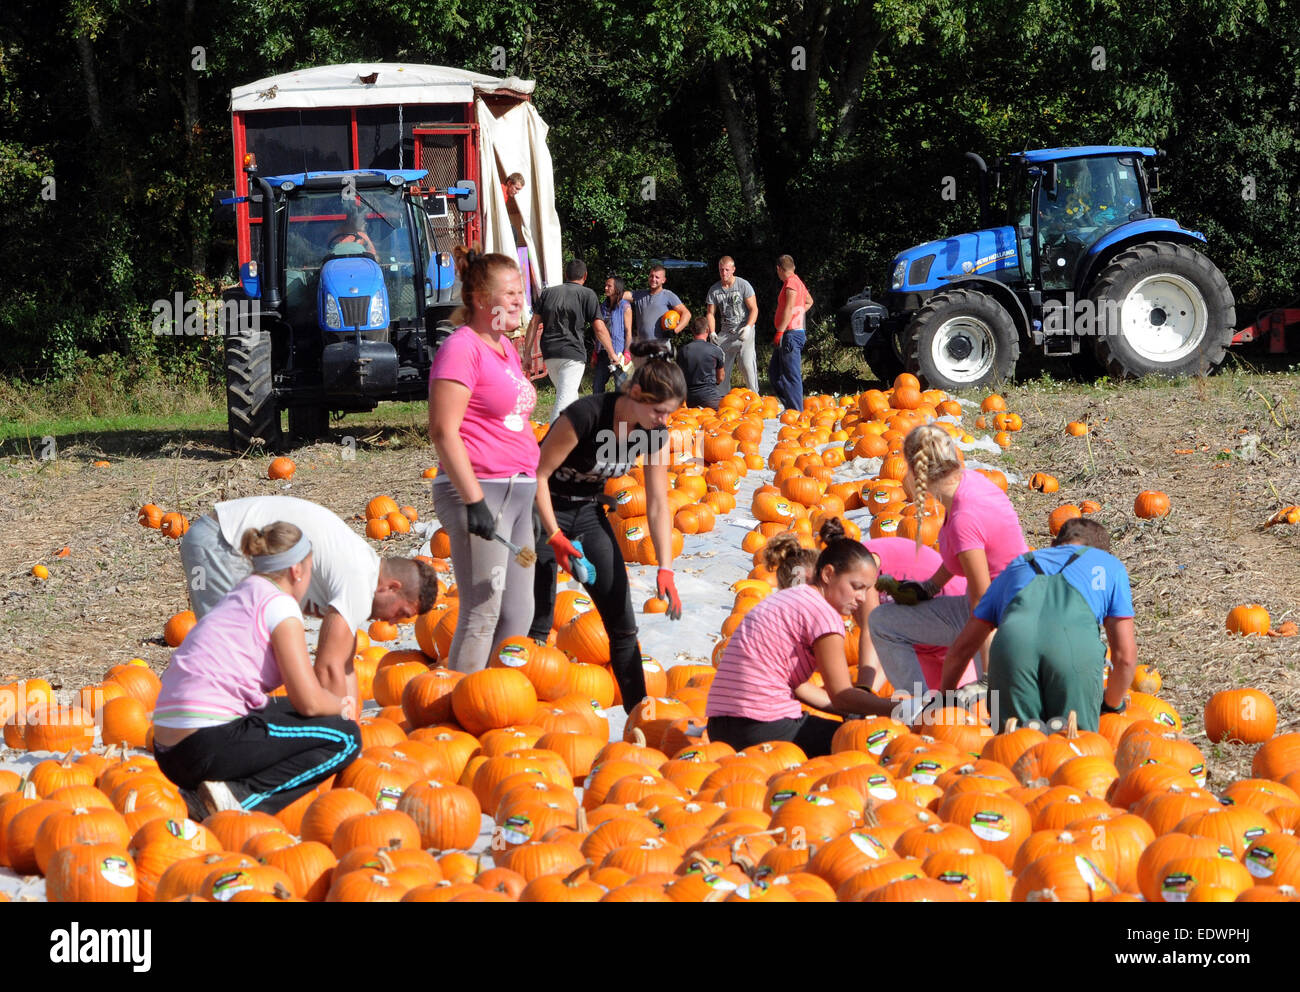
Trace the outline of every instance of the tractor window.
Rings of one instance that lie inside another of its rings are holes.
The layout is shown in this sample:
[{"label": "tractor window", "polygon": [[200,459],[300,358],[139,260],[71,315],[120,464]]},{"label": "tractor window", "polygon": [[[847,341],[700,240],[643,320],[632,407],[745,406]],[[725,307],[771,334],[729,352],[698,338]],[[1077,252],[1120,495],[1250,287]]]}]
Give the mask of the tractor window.
[{"label": "tractor window", "polygon": [[1131,213],[1142,209],[1142,198],[1136,164],[1131,157],[1098,157],[1059,161],[1057,189],[1053,196],[1040,188],[1038,199],[1038,215],[1040,256],[1043,260],[1043,288],[1068,288],[1072,287],[1077,263],[1090,247],[1111,231],[1129,222]]},{"label": "tractor window", "polygon": [[[374,258],[383,270],[393,319],[414,319],[416,312],[414,281],[415,268],[408,212],[400,192],[388,187],[358,189],[356,197],[342,197],[338,191],[303,191],[288,200],[288,229],[285,252],[285,285],[289,308],[314,306],[316,284],[322,264],[334,251],[340,237],[362,232],[374,248]],[[353,241],[340,246],[341,251],[369,254],[368,247]]]}]

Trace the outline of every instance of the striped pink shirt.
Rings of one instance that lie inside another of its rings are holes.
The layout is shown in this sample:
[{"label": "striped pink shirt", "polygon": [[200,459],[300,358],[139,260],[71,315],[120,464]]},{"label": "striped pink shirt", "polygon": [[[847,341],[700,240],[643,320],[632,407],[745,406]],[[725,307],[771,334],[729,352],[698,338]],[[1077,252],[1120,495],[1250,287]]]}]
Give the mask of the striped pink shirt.
[{"label": "striped pink shirt", "polygon": [[269,580],[252,574],[241,582],[192,628],[161,677],[161,690],[155,706],[154,724],[178,728],[213,726],[235,720],[266,706],[269,692],[284,681],[269,638],[275,625],[289,617],[303,618],[297,603]]},{"label": "striped pink shirt", "polygon": [[845,634],[845,622],[814,585],[799,585],[772,593],[746,614],[727,644],[710,688],[706,716],[738,716],[760,721],[798,718],[803,712],[792,691],[810,677],[817,666],[812,644],[824,634]]}]

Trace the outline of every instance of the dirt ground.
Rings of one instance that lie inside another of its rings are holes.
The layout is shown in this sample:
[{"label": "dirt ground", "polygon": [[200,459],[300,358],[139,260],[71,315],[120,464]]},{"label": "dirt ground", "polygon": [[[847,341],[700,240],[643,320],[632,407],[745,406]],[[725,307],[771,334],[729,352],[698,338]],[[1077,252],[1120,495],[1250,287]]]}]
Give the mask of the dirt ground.
[{"label": "dirt ground", "polygon": [[[1140,660],[1157,665],[1165,680],[1161,695],[1179,708],[1191,739],[1210,757],[1212,781],[1248,776],[1252,747],[1211,746],[1200,729],[1203,705],[1214,690],[1247,685],[1267,690],[1279,706],[1279,731],[1300,729],[1300,638],[1233,637],[1223,625],[1230,607],[1252,601],[1267,606],[1275,625],[1300,616],[1300,526],[1261,526],[1277,507],[1300,502],[1300,375],[1282,373],[1262,376],[1237,372],[1177,383],[1067,384],[1046,380],[1010,387],[1003,394],[1026,423],[1002,461],[1022,476],[1039,470],[1059,477],[1061,489],[1050,496],[1013,486],[1011,494],[1032,547],[1048,544],[1047,515],[1061,503],[1093,498],[1103,506],[1098,518],[1114,533],[1114,551],[1130,569],[1136,609]],[[139,656],[161,672],[170,654],[160,635],[167,617],[187,606],[176,543],[136,523],[137,510],[146,501],[196,517],[220,499],[281,491],[320,502],[359,528],[366,501],[382,493],[432,515],[428,486],[420,473],[435,460],[418,422],[383,424],[384,409],[366,420],[350,417],[335,426],[335,440],[294,451],[298,471],[292,483],[272,482],[265,475],[270,456],[229,457],[217,432],[88,435],[61,439],[54,459],[9,455],[0,462],[0,683],[40,676],[69,691],[100,679],[110,666]],[[1141,489],[1162,489],[1173,498],[1171,516],[1154,522],[1135,519],[1132,500]],[[718,632],[685,629],[683,650],[707,656]],[[414,534],[387,541],[383,553],[411,553],[420,542]],[[1091,424],[1087,437],[1069,437],[1064,425],[1079,418]],[[50,568],[49,580],[37,581],[30,571],[39,562]],[[738,542],[744,531],[721,528]]]}]

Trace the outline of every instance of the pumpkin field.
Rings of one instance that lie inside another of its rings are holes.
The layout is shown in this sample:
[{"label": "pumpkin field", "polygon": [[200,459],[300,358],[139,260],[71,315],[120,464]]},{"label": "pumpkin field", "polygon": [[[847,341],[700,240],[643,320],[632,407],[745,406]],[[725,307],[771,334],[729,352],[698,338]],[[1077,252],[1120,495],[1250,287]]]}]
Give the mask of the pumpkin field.
[{"label": "pumpkin field", "polygon": [[[551,645],[511,638],[485,671],[467,677],[439,666],[454,629],[457,599],[428,489],[435,462],[420,425],[337,425],[344,442],[231,459],[214,433],[65,438],[55,459],[19,454],[0,459],[0,517],[10,537],[0,548],[0,723],[0,901],[1297,901],[1300,879],[1300,442],[1300,375],[1233,372],[1203,379],[1135,384],[1028,382],[991,394],[944,396],[899,379],[892,389],[809,397],[800,417],[770,399],[734,389],[719,411],[683,409],[672,421],[675,570],[685,613],[673,622],[657,599],[641,478],[610,480],[615,528],[633,581],[649,697],[624,715],[601,622],[577,586],[562,576]],[[704,706],[721,643],[776,583],[758,559],[765,541],[789,527],[811,548],[821,519],[841,515],[852,533],[934,539],[941,520],[903,497],[901,443],[909,427],[933,418],[958,440],[967,464],[1006,488],[1032,548],[1045,547],[1064,519],[1085,513],[1104,524],[1132,582],[1139,666],[1125,713],[1103,715],[1099,732],[1021,726],[995,735],[982,704],[925,714],[912,728],[885,717],[845,721],[830,756],[811,758],[783,741],[736,752],[704,734]],[[176,538],[217,500],[281,492],[316,501],[342,516],[383,555],[428,555],[449,583],[431,613],[359,631],[355,663],[363,689],[362,757],[281,813],[217,812],[198,824],[150,758],[150,710],[171,651],[191,626]]]}]

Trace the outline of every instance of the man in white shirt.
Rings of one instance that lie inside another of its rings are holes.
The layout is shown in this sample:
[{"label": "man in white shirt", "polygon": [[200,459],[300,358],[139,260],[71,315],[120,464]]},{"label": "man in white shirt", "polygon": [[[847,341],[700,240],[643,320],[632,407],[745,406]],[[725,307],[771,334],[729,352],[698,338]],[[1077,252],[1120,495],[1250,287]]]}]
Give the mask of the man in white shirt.
[{"label": "man in white shirt", "polygon": [[736,358],[739,357],[746,387],[757,392],[759,387],[756,363],[755,325],[758,317],[758,307],[754,290],[746,280],[735,275],[735,262],[730,256],[723,256],[718,263],[719,280],[710,289],[706,297],[709,327],[726,357],[722,387],[724,393],[731,388],[732,372]]},{"label": "man in white shirt", "polygon": [[306,500],[280,495],[250,497],[217,503],[212,512],[197,519],[181,540],[180,549],[192,610],[200,618],[251,572],[251,563],[238,551],[244,531],[284,520],[298,527],[312,544],[314,571],[303,602],[303,613],[323,618],[317,646],[315,669],[323,687],[335,694],[357,696],[357,683],[351,662],[356,650],[356,631],[369,619],[395,620],[429,611],[437,596],[437,574],[426,564],[405,558],[380,558],[361,536],[330,510]]}]

